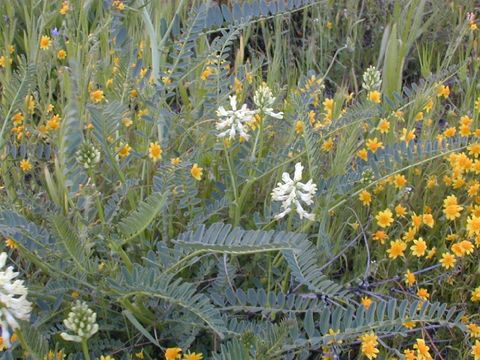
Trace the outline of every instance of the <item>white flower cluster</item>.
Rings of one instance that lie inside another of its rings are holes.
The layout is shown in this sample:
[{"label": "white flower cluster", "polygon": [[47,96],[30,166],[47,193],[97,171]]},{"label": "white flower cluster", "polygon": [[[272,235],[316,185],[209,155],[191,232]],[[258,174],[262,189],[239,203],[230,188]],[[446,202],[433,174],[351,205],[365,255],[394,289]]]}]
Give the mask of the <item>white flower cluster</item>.
[{"label": "white flower cluster", "polygon": [[100,150],[96,149],[94,145],[88,143],[84,143],[80,149],[76,153],[76,158],[77,162],[83,166],[87,170],[94,167],[98,163],[100,162]]},{"label": "white flower cluster", "polygon": [[362,86],[365,90],[369,91],[378,90],[380,89],[382,83],[381,76],[380,72],[374,66],[370,66],[363,74],[363,81]]},{"label": "white flower cluster", "polygon": [[19,327],[18,320],[28,321],[29,320],[32,307],[31,303],[26,298],[28,290],[24,285],[23,280],[13,280],[18,276],[19,272],[14,272],[12,266],[8,266],[5,270],[3,270],[6,264],[7,257],[7,253],[4,252],[0,254],[0,324],[2,331],[3,344],[10,347],[10,333]]},{"label": "white flower cluster", "polygon": [[77,342],[81,342],[88,339],[92,336],[99,330],[99,326],[96,322],[96,314],[90,309],[86,303],[77,300],[76,304],[72,307],[71,311],[68,315],[67,319],[64,320],[64,324],[66,328],[74,333],[73,335],[65,332],[63,332],[60,334],[63,339],[67,341]]},{"label": "white flower cluster", "polygon": [[300,219],[306,218],[313,221],[315,217],[313,213],[309,213],[303,209],[302,202],[306,205],[311,205],[313,202],[313,197],[317,190],[316,184],[314,184],[312,178],[306,183],[301,183],[303,169],[304,169],[301,163],[297,163],[295,166],[294,178],[292,180],[287,172],[282,174],[282,179],[283,183],[278,183],[276,188],[274,188],[271,195],[273,201],[281,201],[283,211],[274,218],[279,219],[290,213],[294,208],[300,217]]},{"label": "white flower cluster", "polygon": [[230,97],[231,110],[227,110],[222,106],[219,107],[217,111],[217,115],[221,120],[216,123],[216,130],[224,130],[216,136],[222,138],[227,136],[231,139],[235,138],[237,133],[247,141],[249,138],[247,126],[249,122],[251,122],[256,112],[248,109],[247,105],[243,104],[241,108],[237,110],[237,99],[235,95]]},{"label": "white flower cluster", "polygon": [[258,108],[258,111],[274,118],[281,119],[283,118],[283,112],[279,112],[277,113],[273,112],[273,108],[272,107],[275,101],[275,96],[274,98],[270,88],[264,83],[257,89],[254,95],[253,99],[255,104]]},{"label": "white flower cluster", "polygon": [[216,124],[216,129],[222,131],[216,135],[220,138],[228,137],[230,139],[234,139],[237,134],[244,139],[248,140],[250,136],[248,134],[248,124],[252,121],[254,116],[258,113],[262,113],[278,119],[283,119],[283,112],[274,112],[272,107],[275,101],[275,100],[270,89],[266,84],[262,84],[257,90],[254,95],[254,102],[258,109],[254,110],[250,110],[245,103],[238,109],[237,98],[235,95],[230,97],[230,102],[231,110],[227,110],[221,105],[217,110],[217,116],[219,120]]}]

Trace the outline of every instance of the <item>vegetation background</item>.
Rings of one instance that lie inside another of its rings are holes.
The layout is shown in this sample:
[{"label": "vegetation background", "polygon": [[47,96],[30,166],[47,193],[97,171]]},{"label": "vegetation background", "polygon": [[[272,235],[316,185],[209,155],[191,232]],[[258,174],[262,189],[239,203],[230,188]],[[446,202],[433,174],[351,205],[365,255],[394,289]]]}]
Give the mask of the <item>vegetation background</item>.
[{"label": "vegetation background", "polygon": [[[0,313],[5,359],[259,359],[480,359],[478,304],[480,297],[479,253],[480,238],[479,123],[480,105],[478,3],[472,0],[350,0],[158,1],[136,0],[12,0],[0,2],[0,229],[8,259],[25,282],[32,308],[29,318],[7,326],[5,312]],[[312,218],[300,216],[299,204],[283,208],[272,193],[288,172],[293,177],[298,162],[304,166],[300,181],[316,185],[316,191],[304,209]],[[236,111],[231,96],[256,113],[251,118],[237,110],[248,136],[218,136],[223,111]],[[0,284],[2,296],[11,293],[8,283]],[[71,315],[80,321],[71,326],[65,320]],[[10,308],[0,295],[0,311]],[[256,101],[255,95],[264,94],[265,102]],[[291,209],[284,218],[275,215]]]}]

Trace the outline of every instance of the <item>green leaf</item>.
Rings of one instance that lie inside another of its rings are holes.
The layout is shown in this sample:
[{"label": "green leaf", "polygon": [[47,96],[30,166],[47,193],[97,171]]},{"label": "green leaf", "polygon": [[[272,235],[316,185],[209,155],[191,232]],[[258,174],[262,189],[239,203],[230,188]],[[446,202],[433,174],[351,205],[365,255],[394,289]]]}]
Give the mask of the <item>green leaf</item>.
[{"label": "green leaf", "polygon": [[158,347],[161,347],[158,343],[150,334],[140,323],[129,310],[128,310],[121,311],[137,329],[138,330],[142,333],[142,335],[146,337],[150,342]]},{"label": "green leaf", "polygon": [[118,224],[118,231],[126,238],[122,240],[124,245],[127,242],[140,234],[150,225],[160,212],[165,205],[168,195],[167,193],[160,193],[156,192],[148,196],[145,200],[139,203],[136,209],[132,211],[129,215]]},{"label": "green leaf", "polygon": [[59,241],[64,247],[78,270],[84,273],[91,273],[94,267],[90,259],[90,257],[80,239],[72,228],[72,225],[67,218],[60,214],[58,215],[53,215],[50,219],[50,221]]},{"label": "green leaf", "polygon": [[36,360],[44,360],[48,352],[48,344],[46,340],[39,332],[36,328],[26,323],[21,323],[21,330],[19,333],[19,340],[25,353],[27,353],[29,358]]},{"label": "green leaf", "polygon": [[135,264],[131,272],[124,267],[117,278],[108,280],[109,284],[115,292],[123,297],[128,297],[136,295],[158,298],[189,311],[194,314],[200,319],[222,339],[227,330],[223,320],[219,311],[211,302],[209,298],[203,294],[197,292],[194,285],[183,281],[179,279],[173,280],[173,276],[162,274],[157,269],[151,268],[146,268],[139,265]]}]

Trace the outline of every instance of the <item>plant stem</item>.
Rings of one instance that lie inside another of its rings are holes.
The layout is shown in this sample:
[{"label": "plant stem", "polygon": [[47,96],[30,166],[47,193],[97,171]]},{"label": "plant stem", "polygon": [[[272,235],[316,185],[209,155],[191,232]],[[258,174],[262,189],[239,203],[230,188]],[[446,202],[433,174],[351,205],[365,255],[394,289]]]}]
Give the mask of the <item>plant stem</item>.
[{"label": "plant stem", "polygon": [[87,339],[83,339],[81,343],[82,349],[84,356],[85,360],[91,360],[90,355],[88,349],[88,343]]},{"label": "plant stem", "polygon": [[230,154],[225,144],[224,143],[224,148],[227,164],[229,171],[230,176],[232,185],[231,184],[234,197],[234,201],[233,222],[234,226],[238,225],[240,218],[240,212],[238,200],[238,195],[234,171],[231,163]]}]

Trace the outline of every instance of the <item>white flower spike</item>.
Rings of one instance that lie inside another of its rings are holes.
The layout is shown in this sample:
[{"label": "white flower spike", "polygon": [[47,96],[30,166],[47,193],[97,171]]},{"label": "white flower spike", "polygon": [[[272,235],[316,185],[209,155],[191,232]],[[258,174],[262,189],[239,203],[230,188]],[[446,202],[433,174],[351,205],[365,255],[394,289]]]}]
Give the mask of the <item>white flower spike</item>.
[{"label": "white flower spike", "polygon": [[220,138],[228,137],[230,139],[234,139],[238,133],[243,139],[248,140],[250,136],[247,133],[248,129],[247,124],[251,122],[256,112],[248,109],[247,105],[243,104],[240,109],[237,109],[237,100],[235,95],[230,97],[231,110],[227,110],[222,106],[219,107],[217,111],[217,116],[221,119],[216,124],[216,129],[222,131],[216,136]]},{"label": "white flower spike", "polygon": [[259,111],[274,118],[281,119],[283,118],[283,112],[277,112],[279,113],[274,112],[272,107],[275,101],[275,97],[273,97],[271,89],[264,83],[256,90],[253,99],[255,104],[258,108]]},{"label": "white flower spike", "polygon": [[278,183],[276,188],[274,188],[271,195],[273,201],[281,201],[283,211],[274,217],[277,219],[281,219],[295,209],[300,218],[301,219],[305,218],[313,221],[315,219],[315,215],[304,210],[302,203],[306,205],[311,205],[313,202],[313,197],[317,190],[316,184],[314,184],[312,178],[306,183],[301,183],[303,169],[304,169],[301,163],[297,163],[295,166],[294,178],[292,180],[287,172],[282,174],[282,179],[283,183]]},{"label": "white flower spike", "polygon": [[29,321],[32,305],[26,298],[28,291],[24,284],[23,280],[13,280],[19,273],[13,271],[13,267],[9,266],[4,270],[7,258],[7,253],[4,252],[0,254],[0,324],[2,331],[3,344],[8,347],[10,344],[10,338],[11,332],[15,331],[19,326],[18,320]]},{"label": "white flower spike", "polygon": [[77,342],[79,343],[90,338],[100,329],[96,321],[96,313],[91,310],[85,302],[77,301],[64,321],[63,321],[66,328],[74,334],[63,332],[60,334],[63,339],[67,341]]}]

